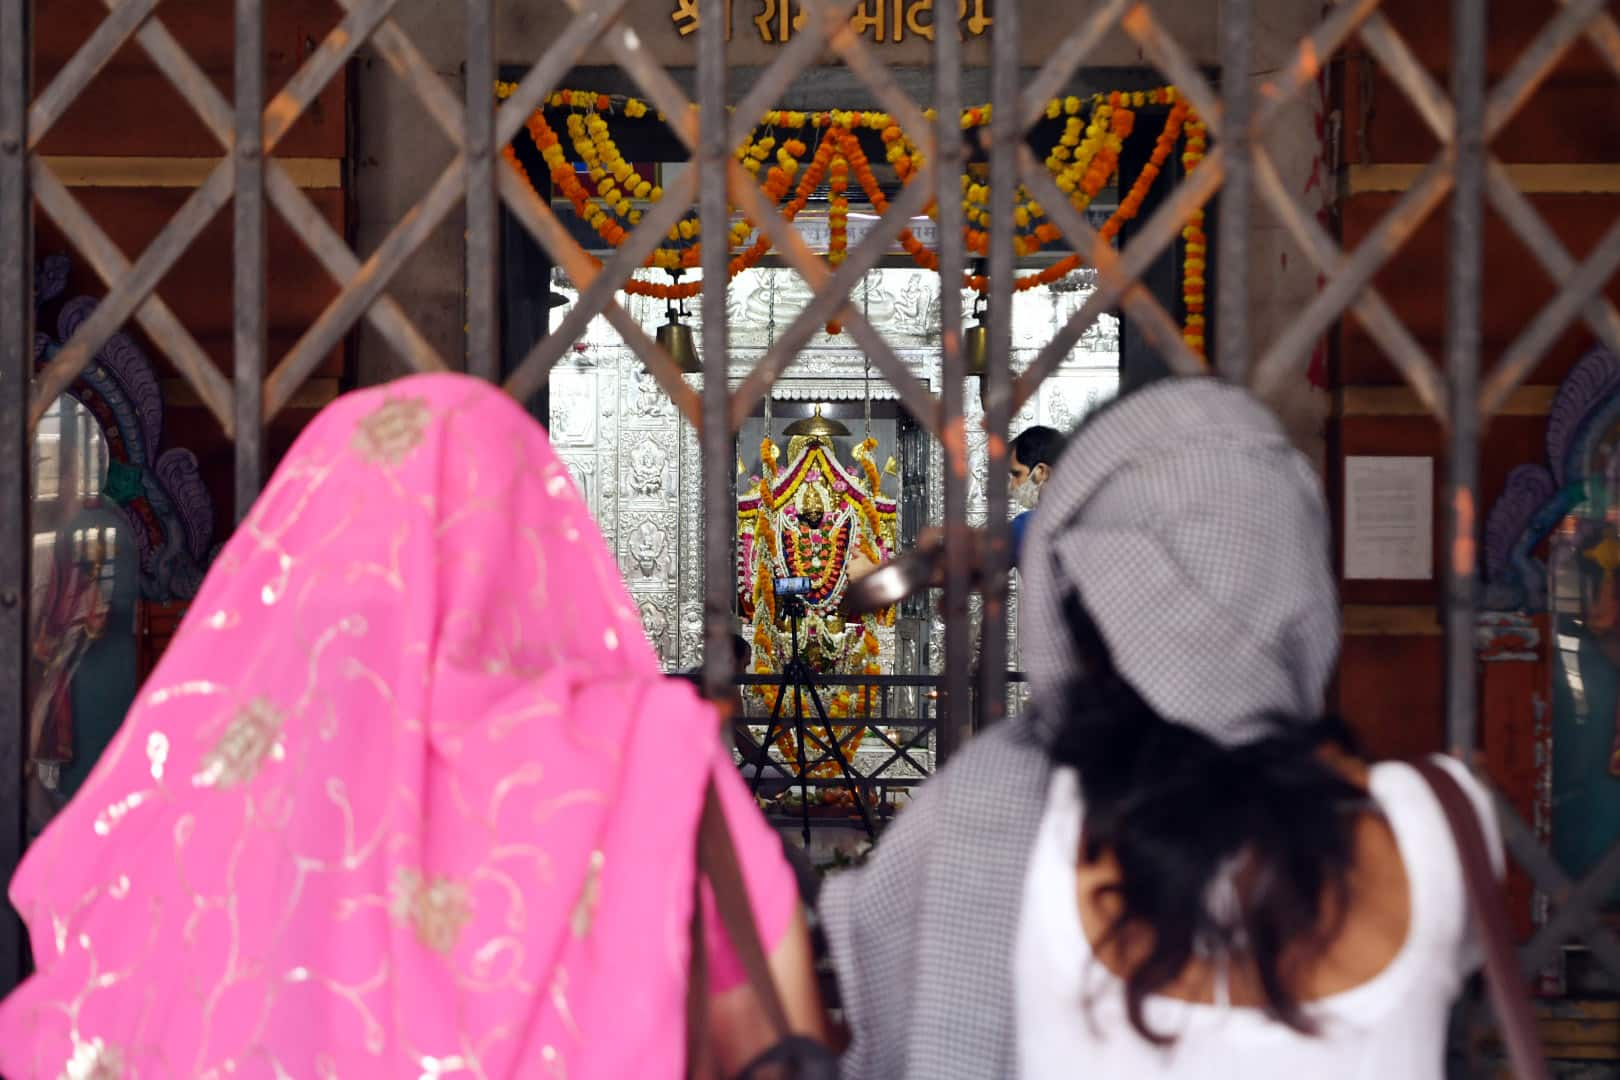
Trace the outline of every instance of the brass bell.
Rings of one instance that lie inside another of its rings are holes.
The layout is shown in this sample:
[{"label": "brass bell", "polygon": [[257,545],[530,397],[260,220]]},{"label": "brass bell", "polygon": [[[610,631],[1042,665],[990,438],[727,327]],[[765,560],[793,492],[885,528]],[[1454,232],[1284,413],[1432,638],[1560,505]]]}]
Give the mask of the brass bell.
[{"label": "brass bell", "polygon": [[680,371],[687,374],[702,373],[702,364],[695,345],[695,339],[691,327],[679,322],[675,311],[671,309],[668,322],[658,328],[655,341],[676,363]]},{"label": "brass bell", "polygon": [[989,334],[987,305],[982,294],[976,300],[972,316],[976,322],[963,328],[962,350],[968,377],[982,377],[987,374],[989,363]]},{"label": "brass bell", "polygon": [[[681,372],[685,374],[698,374],[702,372],[702,363],[696,348],[694,335],[690,327],[680,320],[685,317],[684,300],[678,301],[671,297],[667,307],[667,322],[656,330],[655,341],[675,362]],[[670,271],[672,281],[678,283],[682,274],[680,270]]]}]

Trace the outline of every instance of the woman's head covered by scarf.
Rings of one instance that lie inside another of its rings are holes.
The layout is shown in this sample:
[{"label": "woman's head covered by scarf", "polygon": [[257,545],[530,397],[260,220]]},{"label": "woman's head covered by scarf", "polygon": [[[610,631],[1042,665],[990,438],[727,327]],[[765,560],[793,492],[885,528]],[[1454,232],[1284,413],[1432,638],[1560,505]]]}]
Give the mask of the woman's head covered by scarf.
[{"label": "woman's head covered by scarf", "polygon": [[216,562],[178,634],[88,784],[28,853],[10,891],[28,926],[39,972],[0,1008],[0,1072],[9,1077],[679,1075],[694,833],[705,771],[715,755],[716,719],[687,688],[662,678],[637,614],[587,509],[540,427],[495,388],[457,376],[422,376],[340,399],[307,428]]},{"label": "woman's head covered by scarf", "polygon": [[1247,393],[1209,377],[1167,379],[1112,403],[1076,431],[1046,487],[1029,536],[1023,568],[1021,646],[1036,702],[1054,706],[1039,710],[1046,737],[1054,736],[1064,694],[1082,668],[1067,611],[1076,597],[1095,624],[1119,672],[1159,715],[1230,746],[1267,735],[1274,717],[1317,718],[1337,656],[1340,631],[1327,518],[1319,480],[1268,410]]}]

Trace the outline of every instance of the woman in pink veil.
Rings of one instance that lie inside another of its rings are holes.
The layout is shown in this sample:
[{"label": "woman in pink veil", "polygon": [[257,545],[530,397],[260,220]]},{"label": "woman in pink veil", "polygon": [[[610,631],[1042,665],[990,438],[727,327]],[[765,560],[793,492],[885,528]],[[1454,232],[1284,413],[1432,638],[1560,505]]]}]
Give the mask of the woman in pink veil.
[{"label": "woman in pink veil", "polygon": [[[87,784],[28,852],[10,891],[29,928],[38,972],[0,1006],[0,1073],[8,1077],[681,1077],[695,838],[705,783],[712,774],[744,866],[752,907],[796,1027],[816,1034],[820,1020],[792,873],[720,743],[717,715],[682,684],[663,678],[599,532],[539,426],[496,389],[459,376],[421,376],[340,399],[307,428],[217,562],[176,638]],[[756,1024],[723,931],[707,931],[712,1041],[721,1065],[734,1070],[771,1040]]]}]

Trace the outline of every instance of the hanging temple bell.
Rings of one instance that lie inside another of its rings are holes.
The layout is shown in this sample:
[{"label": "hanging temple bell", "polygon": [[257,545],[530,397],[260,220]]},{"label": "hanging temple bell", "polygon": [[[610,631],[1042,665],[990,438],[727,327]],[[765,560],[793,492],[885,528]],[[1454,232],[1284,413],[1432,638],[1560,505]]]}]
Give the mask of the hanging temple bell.
[{"label": "hanging temple bell", "polygon": [[[672,358],[681,372],[685,374],[697,374],[702,372],[702,363],[696,348],[694,335],[690,326],[680,320],[686,315],[683,302],[671,298],[667,308],[667,322],[656,330],[655,343]],[[672,279],[678,282],[680,274],[672,271]]]},{"label": "hanging temple bell", "polygon": [[982,294],[976,298],[972,316],[976,322],[963,329],[962,349],[966,372],[969,377],[982,377],[987,374],[989,362],[989,333],[987,305]]}]

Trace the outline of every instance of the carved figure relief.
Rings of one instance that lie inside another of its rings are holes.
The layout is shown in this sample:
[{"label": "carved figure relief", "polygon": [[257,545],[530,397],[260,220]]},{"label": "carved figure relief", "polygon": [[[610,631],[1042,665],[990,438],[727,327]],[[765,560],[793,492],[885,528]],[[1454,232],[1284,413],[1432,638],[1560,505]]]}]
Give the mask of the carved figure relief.
[{"label": "carved figure relief", "polygon": [[668,489],[670,457],[666,449],[649,436],[640,442],[630,451],[628,485],[634,494],[648,497],[665,495]]},{"label": "carved figure relief", "polygon": [[655,521],[645,517],[638,523],[630,527],[627,535],[627,550],[631,564],[629,568],[632,585],[650,580],[660,581],[673,580],[673,556],[667,531]]}]

